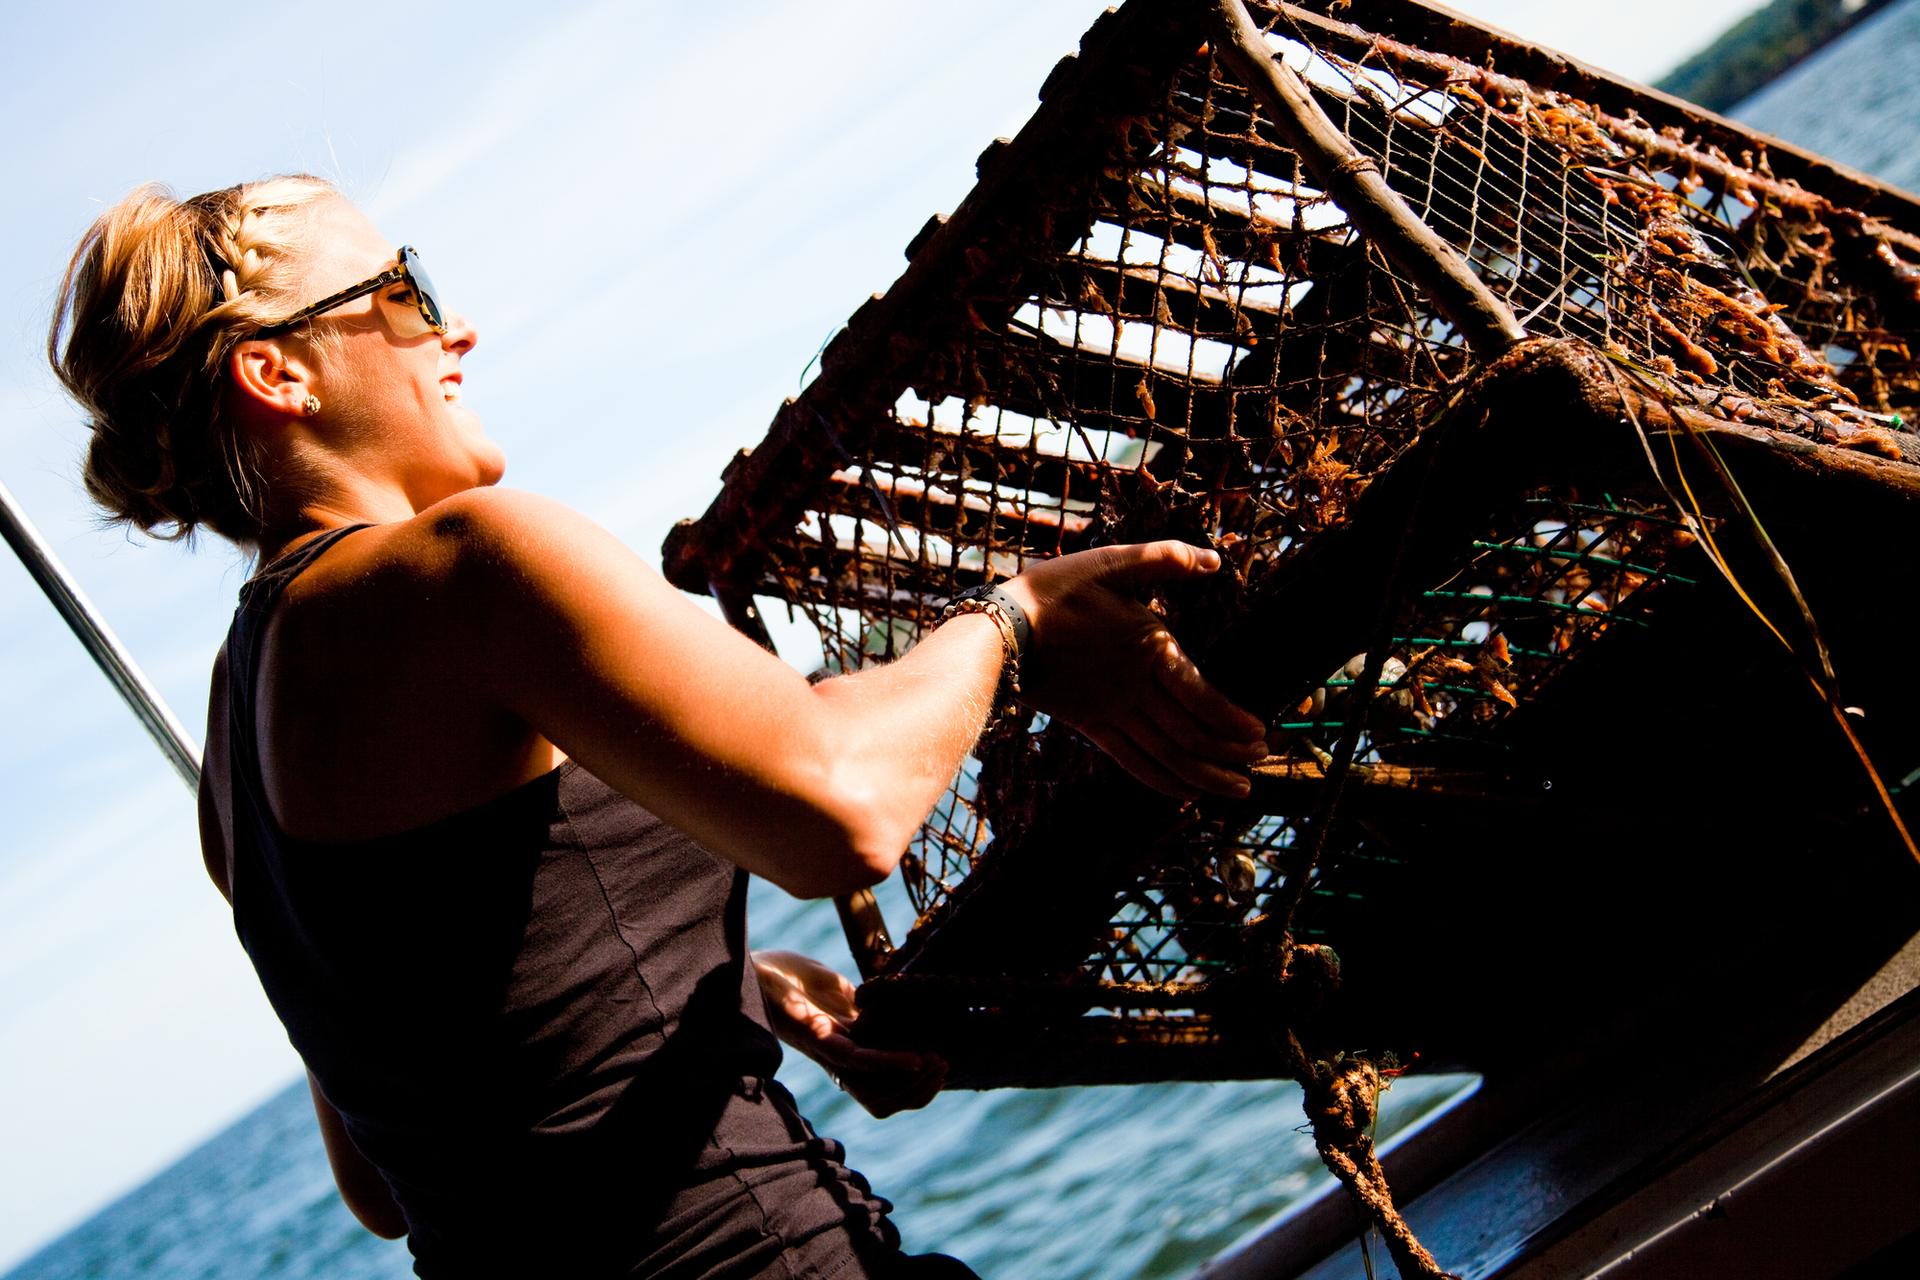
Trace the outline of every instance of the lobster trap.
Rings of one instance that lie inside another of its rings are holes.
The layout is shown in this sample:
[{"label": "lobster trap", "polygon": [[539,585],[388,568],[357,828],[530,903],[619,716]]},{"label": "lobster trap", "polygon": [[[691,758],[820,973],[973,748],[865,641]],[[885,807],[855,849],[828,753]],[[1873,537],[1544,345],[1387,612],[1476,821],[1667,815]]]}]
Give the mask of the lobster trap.
[{"label": "lobster trap", "polygon": [[[1109,542],[1177,537],[1220,550],[1230,570],[1154,601],[1212,681],[1269,722],[1273,754],[1246,802],[1183,804],[1145,791],[1064,727],[1030,715],[979,744],[900,869],[912,916],[896,942],[870,895],[843,903],[868,1035],[932,1046],[974,1087],[1287,1074],[1289,1028],[1327,1007],[1336,1034],[1477,1063],[1493,1050],[1459,977],[1497,964],[1505,941],[1464,936],[1522,906],[1539,887],[1537,858],[1580,869],[1665,859],[1681,882],[1710,874],[1685,860],[1707,816],[1650,831],[1663,804],[1707,813],[1734,840],[1821,824],[1884,833],[1916,750],[1906,687],[1878,688],[1864,735],[1836,723],[1911,572],[1864,549],[1895,545],[1920,507],[1920,211],[1908,198],[1709,115],[1410,0],[1367,5],[1365,28],[1336,0],[1240,6],[1134,0],[1104,17],[1043,88],[1028,125],[980,158],[979,185],[908,247],[909,266],[824,351],[819,373],[664,549],[668,576],[684,589],[715,594],[736,626],[785,607],[812,622],[825,670],[849,671],[903,652],[954,594],[1034,561]],[[1776,814],[1742,800],[1788,782],[1808,804]]]}]

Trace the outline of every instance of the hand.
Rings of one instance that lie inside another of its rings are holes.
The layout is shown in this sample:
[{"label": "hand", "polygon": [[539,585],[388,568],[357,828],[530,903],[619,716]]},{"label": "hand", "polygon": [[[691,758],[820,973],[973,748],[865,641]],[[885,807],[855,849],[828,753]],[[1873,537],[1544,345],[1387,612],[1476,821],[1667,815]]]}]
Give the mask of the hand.
[{"label": "hand", "polygon": [[844,976],[807,956],[785,951],[756,951],[751,956],[774,1030],[782,1040],[821,1065],[839,1086],[877,1118],[925,1106],[943,1087],[948,1065],[936,1055],[870,1048],[857,1044],[849,1033],[858,1016],[854,985]]},{"label": "hand", "polygon": [[1021,670],[1022,700],[1084,734],[1141,782],[1185,800],[1205,792],[1239,799],[1251,790],[1245,767],[1267,755],[1263,723],[1216,691],[1180,649],[1161,617],[1133,598],[1144,587],[1219,570],[1218,553],[1175,541],[1094,548],[1037,564],[1002,585],[1027,609],[1032,627],[1032,649]]}]

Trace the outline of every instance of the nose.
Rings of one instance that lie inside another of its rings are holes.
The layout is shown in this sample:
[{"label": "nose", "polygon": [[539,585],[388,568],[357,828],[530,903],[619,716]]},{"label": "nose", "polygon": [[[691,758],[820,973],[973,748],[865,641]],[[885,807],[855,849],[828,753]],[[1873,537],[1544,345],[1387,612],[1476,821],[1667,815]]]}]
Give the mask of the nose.
[{"label": "nose", "polygon": [[477,345],[478,338],[477,329],[463,313],[450,313],[447,317],[447,330],[441,337],[443,348],[457,355],[463,356]]}]

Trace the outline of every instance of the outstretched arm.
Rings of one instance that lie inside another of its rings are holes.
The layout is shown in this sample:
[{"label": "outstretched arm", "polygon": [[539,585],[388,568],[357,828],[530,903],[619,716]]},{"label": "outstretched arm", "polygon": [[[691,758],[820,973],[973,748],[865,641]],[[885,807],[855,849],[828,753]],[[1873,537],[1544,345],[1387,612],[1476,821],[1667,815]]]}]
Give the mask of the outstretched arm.
[{"label": "outstretched arm", "polygon": [[[609,534],[563,506],[522,493],[493,489],[461,494],[424,514],[448,559],[446,605],[439,613],[449,660],[467,664],[475,685],[591,770],[716,851],[800,896],[822,896],[870,884],[889,873],[981,731],[1000,672],[1003,644],[991,618],[964,615],[936,629],[896,663],[815,685],[691,603]],[[1206,686],[1159,621],[1130,594],[1158,582],[1217,570],[1217,556],[1175,542],[1101,549],[1042,563],[1004,584],[1031,615],[1034,651],[1024,684],[1034,705],[1082,729],[1145,781],[1178,794],[1245,794],[1244,766],[1263,752],[1261,725]]]}]

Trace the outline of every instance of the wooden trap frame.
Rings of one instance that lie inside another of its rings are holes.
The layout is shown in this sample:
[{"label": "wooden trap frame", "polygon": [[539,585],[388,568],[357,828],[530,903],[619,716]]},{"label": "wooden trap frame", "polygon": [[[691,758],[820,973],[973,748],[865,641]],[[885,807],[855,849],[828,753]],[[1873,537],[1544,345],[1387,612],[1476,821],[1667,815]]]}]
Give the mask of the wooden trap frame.
[{"label": "wooden trap frame", "polygon": [[[960,589],[1091,544],[1174,536],[1220,548],[1233,571],[1156,601],[1210,678],[1274,725],[1250,802],[1183,805],[1140,788],[1079,738],[1036,717],[985,737],[902,864],[914,919],[896,944],[868,894],[843,903],[868,1035],[939,1048],[963,1087],[1298,1075],[1308,1068],[1291,1030],[1320,1009],[1326,1043],[1425,1045],[1429,1061],[1476,1063],[1516,1039],[1466,988],[1554,929],[1510,914],[1539,909],[1541,865],[1580,868],[1601,911],[1607,866],[1664,865],[1681,888],[1711,878],[1684,857],[1707,829],[1736,842],[1823,831],[1884,846],[1920,741],[1903,727],[1920,692],[1870,677],[1910,570],[1888,561],[1920,508],[1920,441],[1905,428],[1920,402],[1920,209],[1906,197],[1670,99],[1536,49],[1417,0],[1345,4],[1128,0],[1056,67],[1026,128],[982,154],[975,191],[912,241],[903,277],[856,312],[702,517],[677,526],[663,550],[668,576],[764,641],[759,608],[795,609],[819,629],[829,672],[896,657]],[[1624,950],[1503,981],[1561,1000],[1635,978]],[[1754,803],[1783,786],[1797,799],[1790,815]],[[1662,825],[1647,816],[1672,805],[1707,816]]]}]

